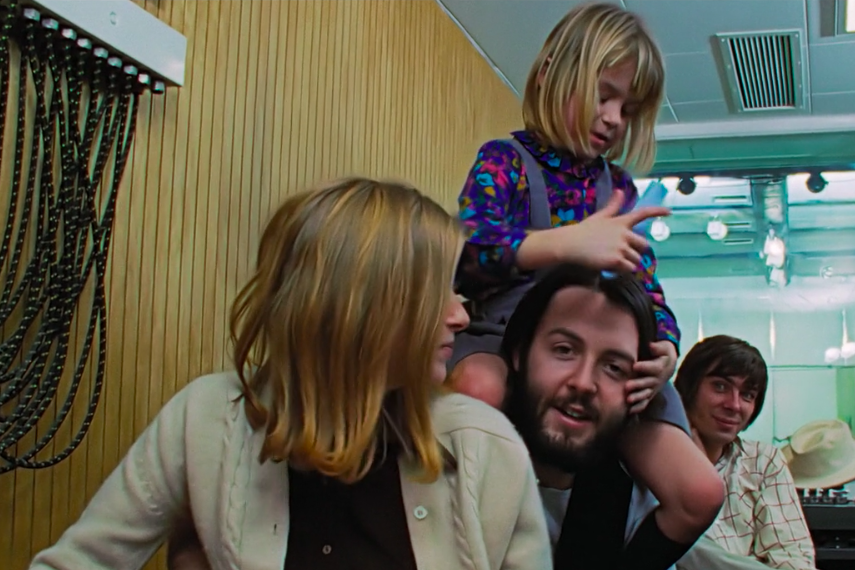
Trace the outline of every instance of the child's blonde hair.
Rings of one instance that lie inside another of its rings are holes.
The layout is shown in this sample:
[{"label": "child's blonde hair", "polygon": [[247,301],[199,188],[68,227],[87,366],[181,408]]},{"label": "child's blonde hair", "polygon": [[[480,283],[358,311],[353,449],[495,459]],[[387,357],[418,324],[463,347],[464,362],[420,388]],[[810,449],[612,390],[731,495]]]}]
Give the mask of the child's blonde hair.
[{"label": "child's blonde hair", "polygon": [[[624,166],[640,173],[649,170],[654,163],[656,151],[654,129],[664,92],[664,67],[660,50],[638,16],[615,5],[598,3],[581,5],[571,10],[553,29],[533,64],[527,80],[523,103],[523,117],[526,128],[544,138],[543,142],[552,146],[590,155],[594,154],[588,141],[588,132],[596,116],[599,77],[604,70],[629,61],[636,62],[636,72],[632,84],[632,97],[638,100],[639,108],[629,121],[625,137],[609,150],[606,156],[609,160],[624,159]],[[572,132],[567,132],[565,117],[567,104],[574,93],[578,99]]]}]

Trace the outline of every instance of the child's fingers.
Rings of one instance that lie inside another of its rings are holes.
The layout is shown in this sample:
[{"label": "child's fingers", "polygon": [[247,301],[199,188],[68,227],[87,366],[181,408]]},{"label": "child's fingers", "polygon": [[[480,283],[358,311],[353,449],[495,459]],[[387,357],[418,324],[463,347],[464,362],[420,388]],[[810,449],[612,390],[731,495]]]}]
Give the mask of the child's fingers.
[{"label": "child's fingers", "polygon": [[644,411],[651,401],[650,397],[647,398],[636,403],[631,405],[629,412],[632,414],[636,414]]},{"label": "child's fingers", "polygon": [[627,403],[631,405],[635,404],[645,399],[649,399],[654,395],[658,385],[657,381],[653,381],[645,384],[645,385],[627,393]]},{"label": "child's fingers", "polygon": [[636,362],[633,366],[633,371],[639,376],[647,376],[654,377],[658,379],[662,374],[667,364],[667,357],[661,356],[652,360],[648,360]]},{"label": "child's fingers", "polygon": [[632,268],[631,271],[635,270],[639,265],[641,261],[641,255],[635,250],[630,247],[626,247],[623,251],[624,260],[628,262]]},{"label": "child's fingers", "polygon": [[634,233],[630,232],[626,237],[628,244],[634,251],[638,252],[642,252],[649,247],[649,242],[645,238]]},{"label": "child's fingers", "polygon": [[662,341],[657,341],[650,344],[650,348],[653,355],[658,357],[663,356],[668,357],[670,352],[675,351],[674,344],[669,340],[660,340]]},{"label": "child's fingers", "polygon": [[626,226],[630,228],[650,218],[663,217],[671,215],[671,211],[668,207],[654,206],[647,206],[638,208],[622,216],[623,221],[628,225]]}]

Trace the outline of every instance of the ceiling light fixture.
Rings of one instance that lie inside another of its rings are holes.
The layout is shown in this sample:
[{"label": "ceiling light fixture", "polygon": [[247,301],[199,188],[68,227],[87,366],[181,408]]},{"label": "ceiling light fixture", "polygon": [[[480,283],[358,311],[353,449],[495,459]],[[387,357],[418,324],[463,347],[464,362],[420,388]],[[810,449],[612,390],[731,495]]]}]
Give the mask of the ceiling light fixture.
[{"label": "ceiling light fixture", "polygon": [[677,188],[680,193],[684,195],[691,195],[695,190],[697,186],[695,181],[693,177],[687,176],[681,177],[679,182]]},{"label": "ceiling light fixture", "polygon": [[671,233],[670,229],[666,222],[661,218],[657,218],[652,223],[650,227],[650,235],[655,241],[660,242],[667,240]]},{"label": "ceiling light fixture", "polygon": [[827,182],[824,178],[821,173],[817,172],[812,172],[809,176],[806,181],[806,186],[809,191],[814,194],[822,192],[827,186]]},{"label": "ceiling light fixture", "polygon": [[728,226],[716,217],[708,222],[706,230],[707,235],[714,241],[722,241],[728,234]]}]

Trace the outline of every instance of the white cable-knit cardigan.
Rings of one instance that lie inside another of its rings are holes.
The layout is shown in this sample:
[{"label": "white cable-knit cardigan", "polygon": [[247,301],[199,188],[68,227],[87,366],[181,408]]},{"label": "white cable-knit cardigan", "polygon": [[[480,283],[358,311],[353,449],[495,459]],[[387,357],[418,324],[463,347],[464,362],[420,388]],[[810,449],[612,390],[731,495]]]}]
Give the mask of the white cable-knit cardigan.
[{"label": "white cable-knit cardigan", "polygon": [[[257,461],[264,433],[251,431],[243,410],[237,376],[231,372],[204,377],[192,382],[169,401],[93,498],[78,521],[65,532],[56,544],[36,556],[30,568],[71,570],[138,569],[152,556],[159,546],[188,520],[211,570],[281,570],[285,559],[289,526],[288,464]],[[458,463],[432,484],[416,483],[411,463],[401,460],[401,483],[413,549],[419,570],[551,569],[551,553],[542,506],[526,448],[505,416],[483,403],[461,395],[444,395],[434,401],[431,414],[438,439]]]}]

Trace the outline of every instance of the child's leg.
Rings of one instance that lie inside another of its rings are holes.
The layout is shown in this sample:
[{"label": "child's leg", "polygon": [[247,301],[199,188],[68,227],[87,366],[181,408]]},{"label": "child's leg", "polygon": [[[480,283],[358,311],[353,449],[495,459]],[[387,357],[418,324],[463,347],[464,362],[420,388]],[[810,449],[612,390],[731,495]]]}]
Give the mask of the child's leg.
[{"label": "child's leg", "polygon": [[715,468],[692,440],[686,432],[672,424],[656,421],[641,421],[632,425],[623,435],[620,442],[621,454],[628,469],[636,480],[649,488],[660,504],[655,513],[657,526],[666,537],[677,543],[690,545],[700,537],[712,523],[719,512],[724,499],[723,483]]},{"label": "child's leg", "polygon": [[499,355],[479,352],[463,358],[454,368],[448,378],[447,383],[454,390],[480,400],[496,408],[500,408],[504,400],[506,389],[508,371],[503,359]]}]

